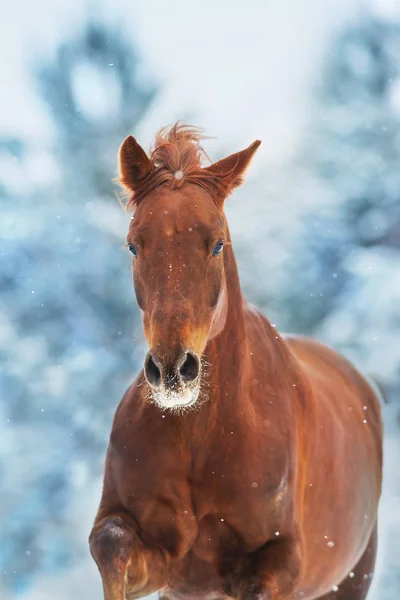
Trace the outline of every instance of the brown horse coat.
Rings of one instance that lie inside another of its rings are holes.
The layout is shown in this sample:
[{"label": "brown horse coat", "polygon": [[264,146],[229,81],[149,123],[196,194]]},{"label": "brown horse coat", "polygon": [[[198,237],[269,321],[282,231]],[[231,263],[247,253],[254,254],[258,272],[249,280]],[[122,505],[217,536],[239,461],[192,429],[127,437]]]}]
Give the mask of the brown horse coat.
[{"label": "brown horse coat", "polygon": [[[131,137],[121,146],[121,180],[133,193],[129,204],[136,207],[127,240],[134,257],[134,284],[150,349],[145,368],[124,395],[115,415],[106,462],[103,494],[89,543],[103,580],[105,600],[138,598],[160,589],[166,598],[233,598],[241,600],[328,597],[333,588],[335,597],[347,600],[366,597],[371,573],[356,573],[364,583],[340,596],[342,583],[358,566],[374,533],[381,486],[381,425],[379,401],[374,390],[349,362],[335,352],[310,339],[280,335],[262,314],[243,300],[223,207],[225,196],[237,186],[258,144],[201,170],[197,133],[177,126],[169,134],[163,133],[150,159]],[[221,242],[224,250],[215,254]]]}]

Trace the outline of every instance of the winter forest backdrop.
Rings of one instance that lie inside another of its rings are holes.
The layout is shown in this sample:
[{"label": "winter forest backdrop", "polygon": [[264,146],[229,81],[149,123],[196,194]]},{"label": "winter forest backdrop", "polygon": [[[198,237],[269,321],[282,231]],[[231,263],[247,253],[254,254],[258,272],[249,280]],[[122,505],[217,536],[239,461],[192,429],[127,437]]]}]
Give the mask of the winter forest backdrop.
[{"label": "winter forest backdrop", "polygon": [[204,127],[219,138],[205,144],[214,159],[242,148],[260,136],[264,143],[245,184],[230,200],[227,210],[245,295],[263,309],[279,329],[308,333],[340,349],[377,381],[385,396],[385,477],[380,519],[380,554],[371,600],[396,600],[400,593],[400,399],[400,11],[395,0],[317,2],[313,0],[234,3],[205,0],[199,4],[179,0],[89,3],[64,1],[31,3],[18,0],[2,10],[1,36],[0,163],[1,234],[0,303],[0,598],[7,600],[83,600],[102,597],[100,579],[88,552],[87,539],[99,500],[104,457],[112,416],[123,391],[141,366],[145,349],[139,312],[131,288],[130,259],[123,247],[129,218],[121,209],[116,198],[115,174],[118,145],[127,134],[134,133],[145,146],[159,127],[179,119]]}]

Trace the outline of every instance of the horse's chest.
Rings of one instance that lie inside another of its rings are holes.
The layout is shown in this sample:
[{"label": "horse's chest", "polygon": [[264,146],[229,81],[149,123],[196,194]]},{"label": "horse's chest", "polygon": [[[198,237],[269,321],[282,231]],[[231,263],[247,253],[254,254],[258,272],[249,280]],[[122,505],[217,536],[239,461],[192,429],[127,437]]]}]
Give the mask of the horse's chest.
[{"label": "horse's chest", "polygon": [[193,477],[191,493],[194,513],[198,524],[198,536],[192,552],[205,560],[212,560],[212,556],[225,546],[233,547],[237,545],[249,552],[260,546],[276,532],[278,532],[288,494],[287,480],[284,474],[277,475],[264,470],[258,472],[246,471],[238,465],[231,464],[231,469],[211,469],[209,476]]},{"label": "horse's chest", "polygon": [[[257,549],[280,530],[289,503],[288,464],[286,451],[278,451],[276,445],[249,442],[232,427],[229,431],[229,443],[222,444],[220,439],[209,445],[206,451],[200,447],[198,452],[177,446],[161,454],[157,452],[130,452],[131,477],[124,484],[123,501],[138,523],[144,537],[150,543],[166,545],[174,554],[181,555],[190,552],[209,563],[214,562],[225,548],[242,550],[248,552]],[[135,462],[131,460],[134,454]]]}]

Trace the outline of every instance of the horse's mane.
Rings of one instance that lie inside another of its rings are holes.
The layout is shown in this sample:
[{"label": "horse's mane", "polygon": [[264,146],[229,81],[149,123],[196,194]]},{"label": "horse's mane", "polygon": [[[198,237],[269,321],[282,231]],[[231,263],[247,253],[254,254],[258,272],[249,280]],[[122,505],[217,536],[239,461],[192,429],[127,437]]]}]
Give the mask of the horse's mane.
[{"label": "horse's mane", "polygon": [[174,188],[179,188],[186,182],[198,185],[206,189],[214,199],[222,187],[222,183],[217,179],[215,175],[202,166],[204,160],[210,162],[209,158],[199,142],[204,139],[208,139],[200,128],[177,123],[172,126],[163,128],[156,134],[155,143],[150,155],[153,167],[150,173],[138,186],[128,199],[127,210],[132,209],[139,205],[146,195],[160,185],[168,183]]}]

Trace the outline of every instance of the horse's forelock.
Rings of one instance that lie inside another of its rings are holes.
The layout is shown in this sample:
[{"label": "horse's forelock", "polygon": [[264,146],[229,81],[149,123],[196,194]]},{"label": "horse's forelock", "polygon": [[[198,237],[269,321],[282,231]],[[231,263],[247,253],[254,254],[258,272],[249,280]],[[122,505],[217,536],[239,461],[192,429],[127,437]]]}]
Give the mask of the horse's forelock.
[{"label": "horse's forelock", "polygon": [[209,157],[201,145],[201,141],[208,138],[200,128],[176,123],[170,128],[164,127],[157,133],[154,146],[150,156],[153,166],[151,173],[137,188],[128,200],[127,209],[132,209],[139,205],[148,194],[161,184],[170,183],[173,188],[181,187],[186,182],[198,185],[210,193],[214,199],[220,191],[219,181],[202,167],[204,161],[210,162]]}]

